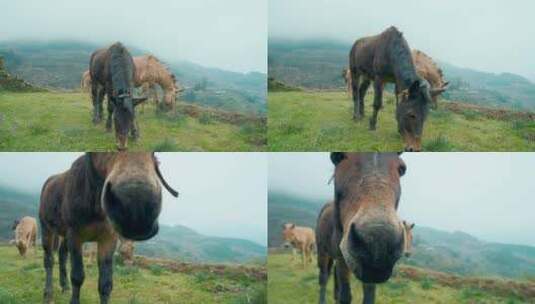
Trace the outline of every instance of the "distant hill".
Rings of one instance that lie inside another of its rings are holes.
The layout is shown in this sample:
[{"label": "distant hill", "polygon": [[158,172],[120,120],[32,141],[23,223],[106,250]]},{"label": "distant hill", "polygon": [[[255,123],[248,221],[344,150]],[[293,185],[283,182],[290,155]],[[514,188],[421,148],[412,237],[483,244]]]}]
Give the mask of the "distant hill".
[{"label": "distant hill", "polygon": [[[464,232],[448,232],[426,227],[421,227],[417,225],[414,231],[413,256],[408,259],[404,259],[402,263],[434,270],[468,276],[497,276],[511,278],[533,277],[535,273],[535,247],[505,244],[491,243],[480,240]],[[277,192],[270,192],[268,199],[268,219],[269,247],[278,247],[281,243],[281,223],[286,222],[294,222],[299,225],[315,227],[318,213],[325,202],[318,200],[304,199],[294,195]]]},{"label": "distant hill", "polygon": [[[342,69],[348,65],[348,54],[352,44],[326,40],[290,41],[270,38],[268,48],[268,73],[270,77],[292,86],[320,89],[342,89],[344,85],[342,77]],[[452,84],[443,96],[446,99],[467,102],[489,106],[506,107],[521,110],[535,110],[535,84],[521,76],[509,73],[496,74],[483,72],[471,69],[457,67],[452,64],[440,62],[440,58],[433,58],[441,64],[445,77]]]},{"label": "distant hill", "polygon": [[39,195],[35,193],[28,193],[0,185],[0,242],[6,242],[13,238],[13,232],[10,230],[14,220],[27,215],[33,216],[37,218],[38,214]]},{"label": "distant hill", "polygon": [[170,227],[161,225],[158,235],[149,241],[138,243],[136,250],[136,254],[152,257],[157,257],[175,259],[192,262],[227,263],[245,263],[265,260],[267,253],[267,248],[248,240],[232,238],[213,237],[200,234],[192,229],[179,225]]},{"label": "distant hill", "polygon": [[[0,45],[0,57],[4,58],[8,71],[32,84],[42,87],[58,89],[79,89],[82,72],[88,69],[90,55],[95,50],[104,46],[95,44],[73,41],[54,41],[48,42],[26,41],[2,41]],[[266,75],[261,73],[239,73],[198,65],[187,61],[169,62],[164,61],[176,76],[178,81],[186,88],[182,99],[191,102],[220,108],[231,111],[265,114],[266,102]],[[136,48],[128,46],[133,56],[150,53],[150,50]]]},{"label": "distant hill", "polygon": [[[232,238],[213,237],[200,234],[191,229],[184,226],[170,226],[160,225],[160,230],[157,236],[148,241],[136,243],[136,254],[152,257],[172,259],[178,259],[182,261],[209,263],[247,263],[264,261],[267,254],[265,247],[248,240]],[[13,220],[28,215],[38,218],[39,194],[22,192],[0,185],[0,242],[6,242],[13,238],[11,227]]]}]

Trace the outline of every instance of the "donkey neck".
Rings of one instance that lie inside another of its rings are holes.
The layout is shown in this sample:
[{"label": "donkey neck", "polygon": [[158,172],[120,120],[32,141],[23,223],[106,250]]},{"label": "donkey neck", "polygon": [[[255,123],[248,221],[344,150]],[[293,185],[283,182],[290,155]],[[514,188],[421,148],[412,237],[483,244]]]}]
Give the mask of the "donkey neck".
[{"label": "donkey neck", "polygon": [[391,36],[390,43],[390,47],[388,47],[388,55],[390,58],[394,75],[397,83],[400,87],[399,89],[402,90],[408,89],[414,81],[418,80],[419,78],[416,72],[415,66],[412,57],[410,49],[406,41],[401,34],[402,33],[397,33]]}]

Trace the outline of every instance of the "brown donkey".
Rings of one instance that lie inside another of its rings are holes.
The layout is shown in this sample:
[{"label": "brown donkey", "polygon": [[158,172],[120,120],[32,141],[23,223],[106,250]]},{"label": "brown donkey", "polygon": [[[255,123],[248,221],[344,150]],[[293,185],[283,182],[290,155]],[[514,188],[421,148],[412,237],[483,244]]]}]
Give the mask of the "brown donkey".
[{"label": "brown donkey", "polygon": [[406,171],[405,163],[394,153],[337,153],[331,153],[331,159],[335,166],[334,180],[335,200],[325,205],[321,211],[317,221],[316,234],[318,257],[320,296],[320,303],[326,303],[326,287],[333,263],[335,267],[335,303],[351,303],[350,277],[351,273],[362,282],[364,294],[363,303],[369,304],[375,301],[375,284],[387,281],[392,274],[394,265],[403,253],[404,238],[403,227],[397,213],[397,208],[401,193],[400,178]]},{"label": "brown donkey", "polygon": [[39,215],[42,228],[42,244],[44,251],[44,265],[46,272],[46,280],[44,292],[44,303],[53,302],[52,290],[53,251],[60,237],[64,238],[59,247],[60,284],[63,291],[67,291],[66,260],[70,253],[71,269],[70,277],[72,286],[71,304],[79,304],[80,289],[84,281],[84,271],[82,253],[82,243],[93,241],[98,243],[98,260],[99,276],[98,287],[101,303],[108,303],[112,288],[113,255],[116,247],[117,235],[132,240],[146,240],[152,238],[158,231],[158,217],[160,213],[162,196],[160,182],[175,198],[179,194],[169,186],[161,175],[156,158],[152,153],[88,153],[78,158],[66,172],[52,176],[47,180],[42,188]]},{"label": "brown donkey", "polygon": [[402,222],[403,226],[404,240],[404,244],[403,253],[405,257],[410,257],[412,254],[412,247],[413,235],[412,231],[415,225],[414,223],[410,223],[403,220]]},{"label": "brown donkey", "polygon": [[285,223],[283,226],[282,234],[284,242],[283,247],[292,247],[293,251],[293,257],[295,260],[295,249],[299,250],[301,254],[303,266],[307,266],[307,261],[312,263],[312,253],[316,245],[315,238],[315,234],[313,229],[308,227],[297,226],[292,223]]},{"label": "brown donkey", "polygon": [[409,46],[402,34],[394,27],[390,27],[379,35],[362,38],[356,41],[353,45],[349,55],[349,65],[351,72],[351,80],[354,108],[353,119],[360,120],[364,115],[364,98],[368,88],[373,81],[374,93],[373,114],[370,120],[370,130],[376,130],[377,117],[383,103],[382,99],[385,82],[393,82],[396,86],[396,94],[400,100],[396,110],[396,117],[398,125],[398,130],[404,141],[406,151],[420,151],[424,122],[426,118],[431,100],[431,90],[428,82],[420,77],[416,71]]}]

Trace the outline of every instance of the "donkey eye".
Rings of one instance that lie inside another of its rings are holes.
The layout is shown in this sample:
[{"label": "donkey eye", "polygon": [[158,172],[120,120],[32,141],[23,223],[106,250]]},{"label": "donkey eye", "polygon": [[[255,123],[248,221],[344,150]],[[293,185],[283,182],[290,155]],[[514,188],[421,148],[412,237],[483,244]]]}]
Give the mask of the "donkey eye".
[{"label": "donkey eye", "polygon": [[404,164],[400,164],[398,168],[399,175],[402,176],[404,175],[407,169],[406,165]]}]

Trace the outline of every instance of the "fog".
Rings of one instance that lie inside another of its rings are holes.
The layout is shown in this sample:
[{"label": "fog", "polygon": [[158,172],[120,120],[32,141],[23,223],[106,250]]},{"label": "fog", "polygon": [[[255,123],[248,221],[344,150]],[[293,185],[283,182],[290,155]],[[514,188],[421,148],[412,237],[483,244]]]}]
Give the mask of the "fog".
[{"label": "fog", "polygon": [[[420,226],[426,226],[448,231],[464,231],[484,240],[504,243],[525,244],[535,246],[535,210],[533,184],[535,177],[535,153],[404,153],[402,157],[407,165],[406,175],[401,178],[402,192],[399,208],[399,213],[402,218],[414,222]],[[270,190],[281,191],[313,199],[319,202],[333,199],[333,185],[328,183],[334,169],[327,153],[271,153],[269,159],[269,175],[268,182]]]},{"label": "fog", "polygon": [[[266,193],[267,181],[267,154],[259,153],[157,153],[162,173],[170,185],[180,192],[179,198],[174,198],[162,188],[164,194],[160,223],[171,225],[184,225],[206,235],[247,239],[266,246],[267,242],[267,197]],[[10,186],[23,191],[39,193],[44,182],[49,176],[67,170],[80,153],[0,153],[0,185]]]},{"label": "fog", "polygon": [[267,52],[267,0],[230,0],[226,1],[210,0],[184,0],[180,1],[164,0],[143,1],[135,0],[119,0],[115,1],[99,0],[86,1],[78,0],[65,1],[59,0],[18,0],[16,1],[3,1],[0,22],[0,40],[52,40],[71,39],[92,42],[104,45],[117,41],[146,50],[167,61],[180,60],[187,60],[206,66],[241,72],[259,71],[266,72],[267,66],[266,56]]},{"label": "fog", "polygon": [[477,0],[467,1],[461,0],[439,1],[416,0],[394,1],[388,0],[366,1],[338,0],[270,0],[269,5],[269,37],[301,39],[327,38],[351,43],[360,37],[377,34],[392,25],[401,30],[412,48],[420,49],[435,58],[456,65],[494,73],[513,72],[535,80],[535,19],[533,15],[535,8],[535,2],[519,0],[504,1],[500,0]]}]

